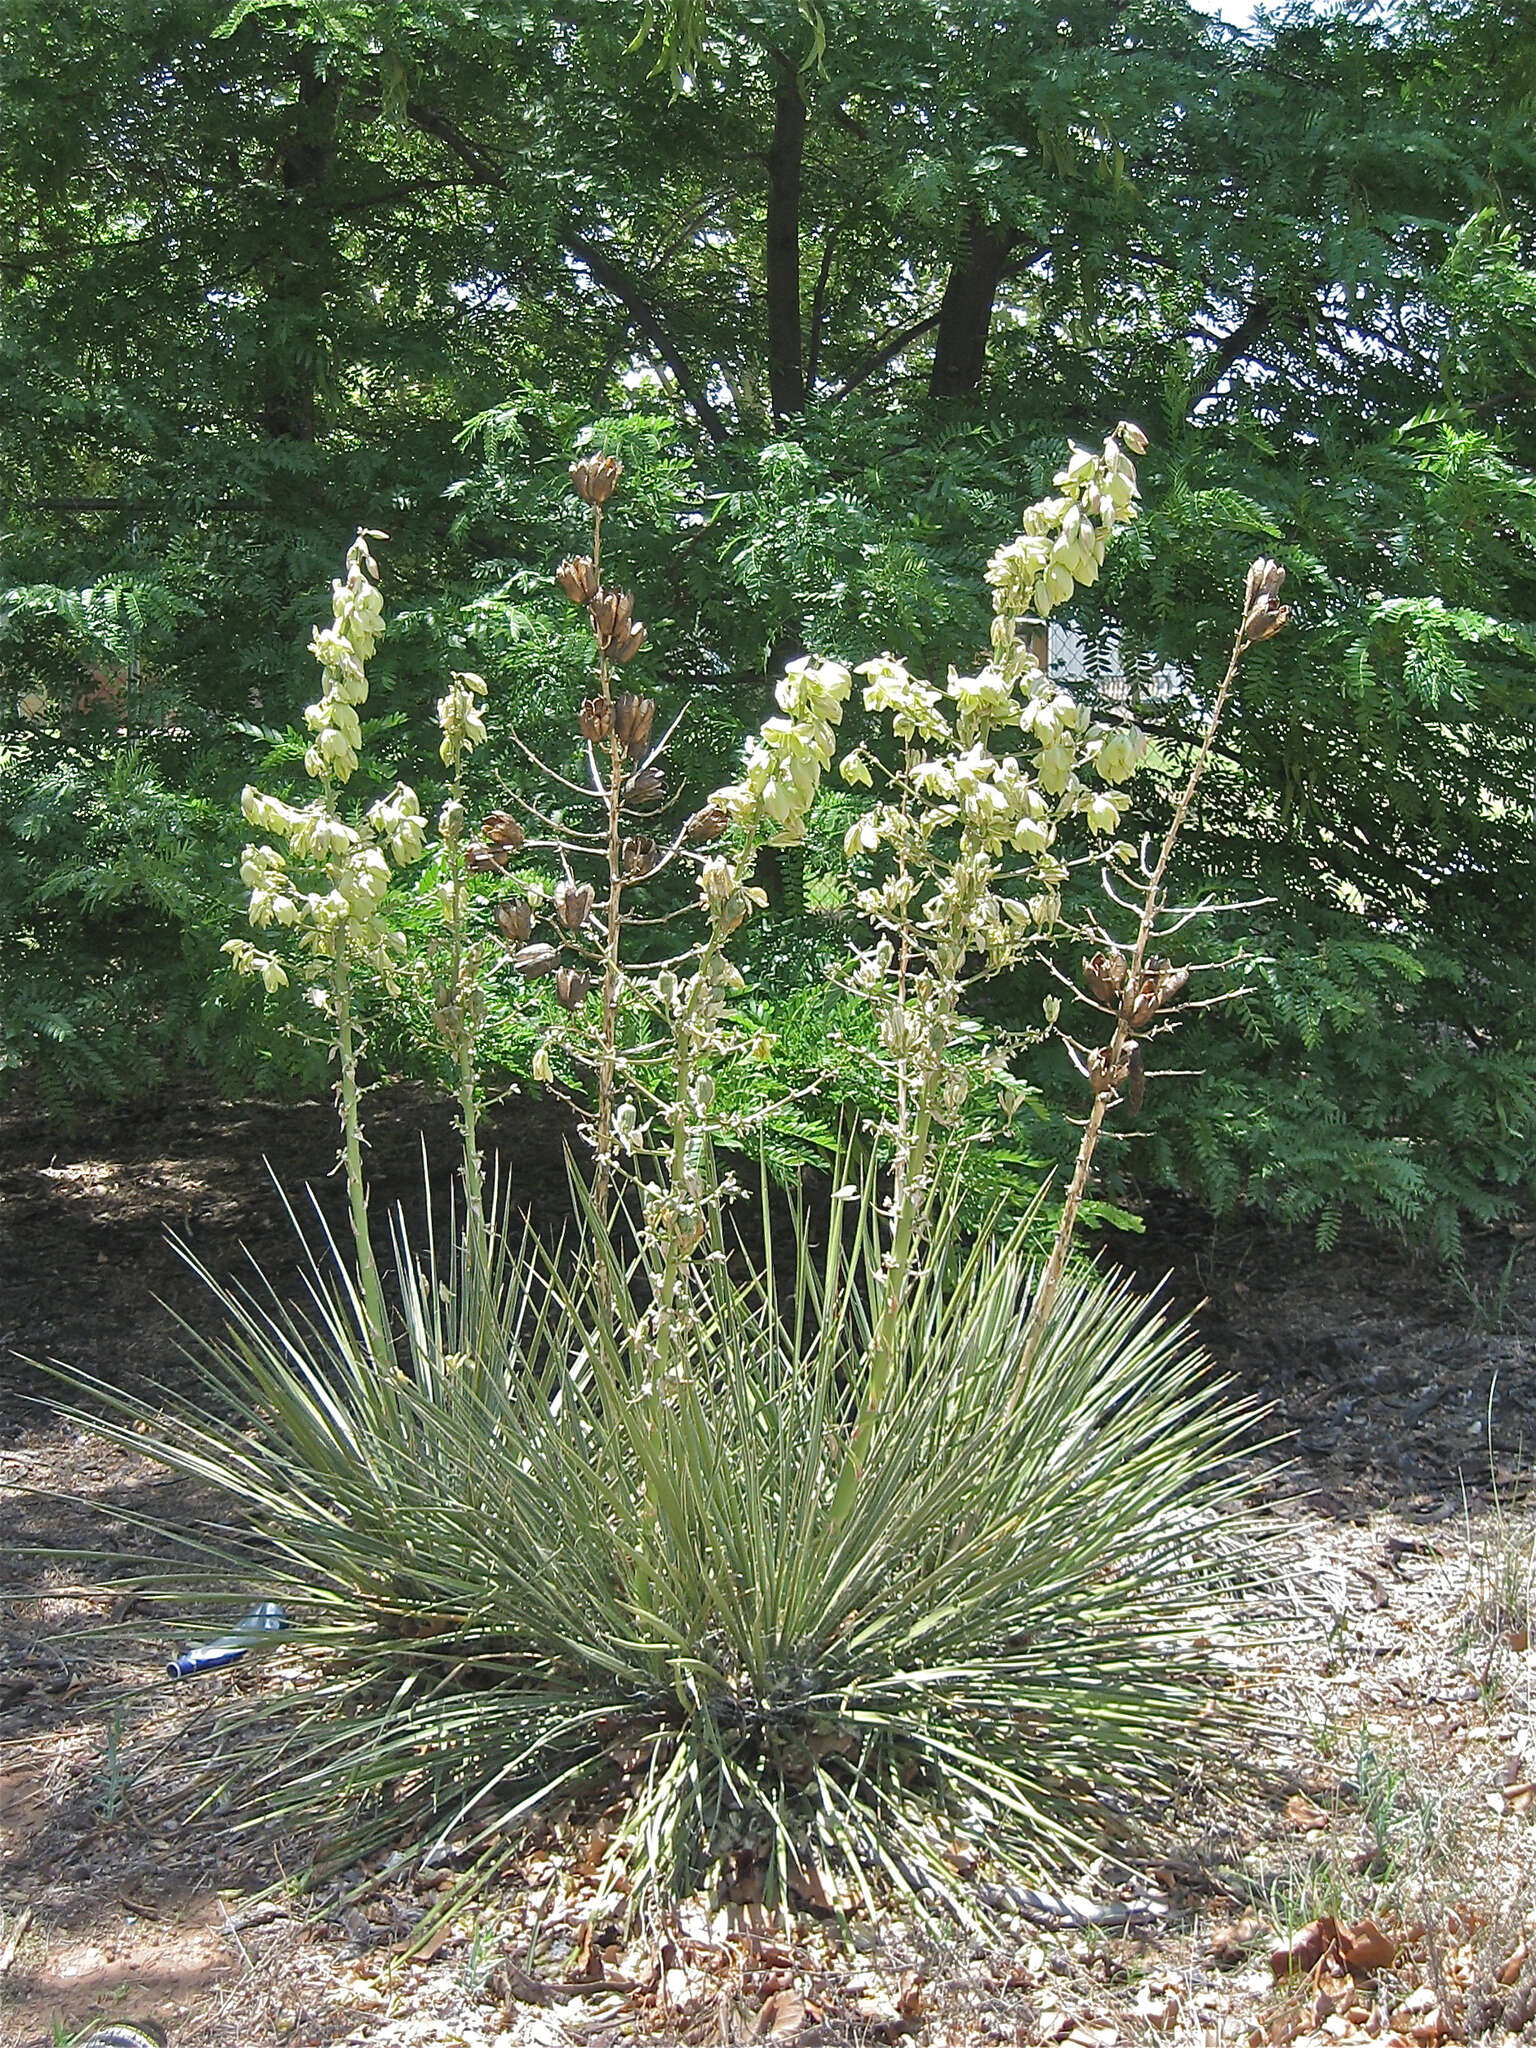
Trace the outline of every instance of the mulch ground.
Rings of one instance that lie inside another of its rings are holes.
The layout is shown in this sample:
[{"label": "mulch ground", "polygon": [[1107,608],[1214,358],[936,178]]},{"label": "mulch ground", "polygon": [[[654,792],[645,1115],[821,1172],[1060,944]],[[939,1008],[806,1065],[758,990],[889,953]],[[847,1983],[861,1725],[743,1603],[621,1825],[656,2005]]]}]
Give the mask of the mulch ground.
[{"label": "mulch ground", "polygon": [[[156,1618],[76,1593],[70,1550],[119,1551],[125,1578],[160,1526],[200,1510],[147,1462],[110,1449],[60,1415],[37,1360],[62,1359],[114,1384],[177,1383],[181,1319],[206,1315],[203,1285],[167,1241],[173,1234],[216,1275],[238,1274],[248,1252],[284,1284],[299,1277],[279,1185],[337,1214],[330,1105],[288,1107],[173,1098],[62,1136],[22,1102],[0,1110],[0,1482],[5,1494],[6,1593],[0,1612],[0,2040],[41,2048],[104,2016],[160,2019],[176,2048],[255,2043],[811,2042],[1199,2043],[1201,2048],[1377,2041],[1392,2048],[1536,2038],[1536,1655],[1529,1644],[1536,1530],[1525,1492],[1528,1418],[1536,1414],[1536,1251],[1517,1229],[1476,1238],[1459,1274],[1363,1233],[1320,1258],[1308,1238],[1250,1222],[1222,1229],[1176,1204],[1150,1210],[1146,1234],[1105,1248],[1149,1287],[1164,1282],[1240,1389],[1268,1403],[1280,1445],[1255,1455],[1255,1475],[1284,1568],[1244,1612],[1212,1616],[1212,1635],[1261,1717],[1241,1778],[1172,1788],[1152,1847],[1011,1903],[1014,1938],[1003,1948],[958,1939],[947,1948],[810,1914],[786,1931],[700,1905],[663,1936],[629,1941],[580,1841],[554,1838],[530,1851],[497,1895],[452,1920],[417,1961],[401,1952],[452,1872],[361,1866],[302,1901],[289,1882],[307,1863],[303,1841],[251,1843],[187,1767],[192,1735],[256,1677],[238,1666],[186,1688],[163,1677],[177,1642]],[[375,1200],[422,1208],[422,1160],[452,1159],[447,1115],[408,1090],[373,1103]],[[523,1105],[494,1132],[512,1198],[556,1229],[565,1198],[564,1119]]]}]

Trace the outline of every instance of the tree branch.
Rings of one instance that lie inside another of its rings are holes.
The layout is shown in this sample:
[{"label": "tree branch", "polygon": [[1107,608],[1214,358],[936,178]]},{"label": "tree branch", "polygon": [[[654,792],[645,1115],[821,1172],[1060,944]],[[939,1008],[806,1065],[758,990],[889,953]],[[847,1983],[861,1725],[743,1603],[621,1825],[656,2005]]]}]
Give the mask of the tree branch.
[{"label": "tree branch", "polygon": [[565,237],[565,247],[587,270],[593,281],[616,298],[640,333],[674,377],[680,392],[716,445],[730,438],[726,423],[679,354],[657,312],[641,288],[640,282],[580,233],[572,232]]},{"label": "tree branch", "polygon": [[935,328],[939,324],[940,314],[936,312],[895,334],[862,367],[828,395],[835,402],[846,398],[913,342]]},{"label": "tree branch", "polygon": [[834,224],[824,237],[818,275],[813,294],[805,377],[808,394],[815,392],[825,320],[826,301],[833,255],[839,229]]},{"label": "tree branch", "polygon": [[770,404],[777,423],[803,412],[807,395],[801,319],[800,230],[801,193],[807,109],[797,69],[783,54],[775,53],[778,78],[774,89],[772,134],[767,160],[765,283]]},{"label": "tree branch", "polygon": [[[640,279],[577,230],[564,235],[563,246],[587,271],[594,283],[618,300],[633,325],[673,377],[683,397],[717,445],[730,437],[726,423],[686,364],[670,336],[658,310],[644,290]],[[407,112],[416,126],[442,143],[470,170],[480,184],[505,191],[506,175],[500,164],[439,112],[412,102]]]},{"label": "tree branch", "polygon": [[1260,294],[1237,325],[1216,348],[1204,367],[1204,376],[1200,388],[1192,396],[1191,407],[1207,397],[1248,353],[1270,324],[1278,309],[1276,300]]}]

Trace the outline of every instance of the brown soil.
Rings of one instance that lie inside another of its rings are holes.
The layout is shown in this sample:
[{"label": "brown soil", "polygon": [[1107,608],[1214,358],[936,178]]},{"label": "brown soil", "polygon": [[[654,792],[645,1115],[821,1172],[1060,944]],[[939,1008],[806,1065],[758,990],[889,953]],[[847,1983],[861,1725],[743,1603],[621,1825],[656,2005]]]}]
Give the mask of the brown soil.
[{"label": "brown soil", "polygon": [[[58,1413],[57,1390],[30,1359],[60,1359],[120,1386],[179,1378],[178,1320],[205,1317],[203,1285],[167,1243],[172,1233],[217,1275],[238,1274],[248,1254],[286,1286],[299,1278],[290,1224],[274,1182],[337,1215],[330,1105],[288,1107],[183,1099],[101,1119],[67,1140],[19,1102],[0,1112],[0,1482],[5,1486],[7,1597],[0,1609],[0,2039],[32,2048],[101,2015],[161,2019],[177,2048],[217,2042],[480,2042],[745,2039],[1071,2042],[1393,2040],[1405,2048],[1519,2033],[1536,2040],[1536,1969],[1519,1947],[1536,1853],[1536,1661],[1525,1625],[1491,1594],[1532,1562],[1531,1523],[1518,1512],[1526,1419],[1536,1411],[1536,1254],[1519,1233],[1477,1238],[1459,1275],[1365,1234],[1320,1258],[1308,1240],[1252,1222],[1217,1233],[1195,1212],[1167,1205],[1112,1253],[1194,1312],[1208,1348],[1242,1388],[1268,1402],[1281,1447],[1255,1453],[1270,1514],[1285,1529],[1285,1580],[1258,1613],[1220,1618],[1242,1683],[1267,1709],[1246,1800],[1186,1791],[1176,1851],[1100,1875],[1081,1897],[1027,1901],[1015,1952],[865,1952],[814,1922],[785,1939],[698,1913],[647,1953],[594,1934],[624,1990],[554,1990],[592,1908],[590,1872],[535,1854],[500,1897],[457,1923],[430,1961],[402,1963],[397,1939],[429,1905],[434,1878],[362,1872],[306,1905],[281,1887],[305,1863],[301,1842],[251,1847],[199,1799],[179,1758],[190,1724],[255,1681],[238,1667],[186,1689],[161,1677],[173,1640],[154,1617],[93,1637],[112,1604],[75,1595],[69,1550],[119,1552],[124,1576],[160,1526],[204,1510],[146,1462],[107,1448]],[[375,1202],[421,1210],[421,1138],[434,1162],[453,1156],[447,1113],[400,1090],[373,1105]],[[511,1199],[554,1229],[565,1206],[564,1118],[522,1105],[494,1133]],[[1351,1976],[1347,1941],[1277,1984],[1266,1953],[1281,1934],[1328,1912],[1343,1925],[1372,1917],[1406,1945],[1391,1964]],[[527,1975],[529,1925],[542,1912],[539,1951]],[[1421,1849],[1402,1847],[1430,1809]]]}]

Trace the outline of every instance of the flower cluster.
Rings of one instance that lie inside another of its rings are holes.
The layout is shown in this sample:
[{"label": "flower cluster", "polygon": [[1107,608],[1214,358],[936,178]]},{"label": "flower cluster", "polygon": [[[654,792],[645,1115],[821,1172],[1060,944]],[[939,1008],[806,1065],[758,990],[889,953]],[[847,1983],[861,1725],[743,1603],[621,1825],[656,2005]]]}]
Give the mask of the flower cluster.
[{"label": "flower cluster", "polygon": [[783,716],[771,717],[748,743],[742,781],[716,791],[712,799],[750,839],[765,838],[769,844],[784,846],[803,841],[807,816],[835,751],[835,734],[852,687],[851,671],[835,662],[801,659],[790,664],[775,693]]},{"label": "flower cluster", "polygon": [[315,779],[345,783],[359,766],[361,731],[357,708],[367,700],[369,683],[364,669],[384,631],[382,596],[375,581],[379,571],[367,544],[376,534],[360,531],[347,554],[345,580],[332,582],[332,626],[314,631],[309,648],[322,668],[325,685],[320,699],[305,710],[306,723],[314,736],[305,754],[305,769]]},{"label": "flower cluster", "polygon": [[443,764],[456,769],[463,757],[485,742],[488,736],[482,712],[477,699],[485,694],[486,684],[482,677],[472,672],[451,672],[449,688],[437,702],[435,715],[442,734],[439,751]]},{"label": "flower cluster", "polygon": [[[324,676],[322,695],[304,714],[313,739],[305,755],[306,770],[322,787],[309,805],[295,805],[247,786],[241,794],[245,821],[283,846],[261,843],[245,846],[239,874],[249,893],[248,916],[254,929],[286,928],[294,932],[304,952],[313,958],[335,958],[340,950],[389,974],[405,950],[405,939],[381,917],[393,865],[403,867],[422,857],[427,827],[415,792],[401,781],[351,824],[336,814],[333,791],[359,767],[360,729],[356,707],[366,701],[369,685],[364,667],[384,629],[382,597],[372,578],[379,572],[366,544],[372,536],[360,533],[348,553],[346,579],[332,584],[332,627],[314,632],[310,645]],[[288,973],[279,957],[242,939],[228,941],[223,949],[240,973],[260,977],[269,992],[287,985]]]},{"label": "flower cluster", "polygon": [[1098,455],[1073,444],[1069,461],[1052,479],[1060,494],[1044,498],[1026,511],[1020,536],[992,556],[986,578],[995,591],[998,610],[1014,617],[1032,615],[1041,619],[1070,598],[1076,585],[1093,585],[1103,564],[1107,543],[1117,527],[1136,518],[1137,485],[1134,467],[1124,449],[1143,454],[1148,443],[1139,429],[1123,422]]}]

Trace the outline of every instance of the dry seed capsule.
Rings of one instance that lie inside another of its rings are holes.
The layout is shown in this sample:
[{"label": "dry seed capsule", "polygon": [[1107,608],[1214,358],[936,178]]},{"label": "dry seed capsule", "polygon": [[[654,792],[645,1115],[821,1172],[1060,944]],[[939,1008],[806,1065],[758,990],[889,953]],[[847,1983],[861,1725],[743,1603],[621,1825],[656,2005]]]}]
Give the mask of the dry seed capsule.
[{"label": "dry seed capsule", "polygon": [[496,922],[503,937],[509,945],[516,947],[524,946],[531,937],[534,921],[533,908],[525,901],[507,901],[497,905],[494,913]]},{"label": "dry seed capsule", "polygon": [[642,696],[625,693],[615,700],[613,706],[613,722],[615,734],[628,752],[637,756],[644,753],[651,735],[656,709],[654,702]]},{"label": "dry seed capsule", "polygon": [[514,957],[514,965],[523,976],[530,979],[553,973],[560,965],[560,954],[558,948],[545,942],[523,946]]},{"label": "dry seed capsule", "polygon": [[1140,1115],[1144,1100],[1146,1075],[1140,1046],[1133,1042],[1128,1048],[1128,1058],[1123,1085],[1123,1099],[1129,1114],[1133,1117]]},{"label": "dry seed capsule", "polygon": [[591,977],[587,972],[562,966],[556,974],[556,990],[558,1001],[569,1011],[575,1011],[586,998],[591,986]]},{"label": "dry seed capsule", "polygon": [[622,472],[622,465],[615,457],[599,454],[579,459],[571,465],[570,476],[577,493],[587,504],[599,507],[607,503],[612,496]]},{"label": "dry seed capsule", "polygon": [[1118,1005],[1125,984],[1127,968],[1124,959],[1117,954],[1100,951],[1083,961],[1083,972],[1089,991],[1097,1001],[1110,1006]]},{"label": "dry seed capsule", "polygon": [[607,650],[612,660],[621,665],[627,664],[644,645],[648,636],[643,624],[634,622],[615,634]]},{"label": "dry seed capsule", "polygon": [[561,922],[569,931],[576,932],[583,928],[591,914],[594,902],[594,891],[591,886],[563,883],[557,888],[555,897],[557,912]]},{"label": "dry seed capsule", "polygon": [[659,767],[651,765],[639,769],[629,780],[624,791],[625,805],[647,807],[653,806],[664,798],[666,793],[665,777]]},{"label": "dry seed capsule", "polygon": [[684,828],[684,840],[691,845],[702,845],[712,843],[722,837],[728,826],[728,814],[718,805],[709,805],[694,813],[687,821]]},{"label": "dry seed capsule", "polygon": [[639,879],[651,872],[657,863],[660,851],[656,841],[644,835],[635,835],[623,839],[620,849],[621,874],[628,879]]},{"label": "dry seed capsule", "polygon": [[522,825],[515,817],[502,811],[493,811],[482,820],[481,831],[483,839],[495,848],[515,851],[523,847],[525,836]]},{"label": "dry seed capsule", "polygon": [[507,853],[501,848],[473,842],[465,850],[465,865],[468,872],[474,874],[501,872],[507,866]]},{"label": "dry seed capsule", "polygon": [[557,582],[573,604],[586,605],[599,589],[598,571],[590,558],[580,556],[566,559],[559,564],[555,573]]},{"label": "dry seed capsule", "polygon": [[587,608],[595,631],[601,643],[606,644],[618,626],[620,608],[624,601],[624,593],[599,589],[588,602]]},{"label": "dry seed capsule", "polygon": [[582,701],[579,714],[579,725],[582,737],[589,742],[598,743],[607,741],[613,733],[613,705],[605,695]]}]

